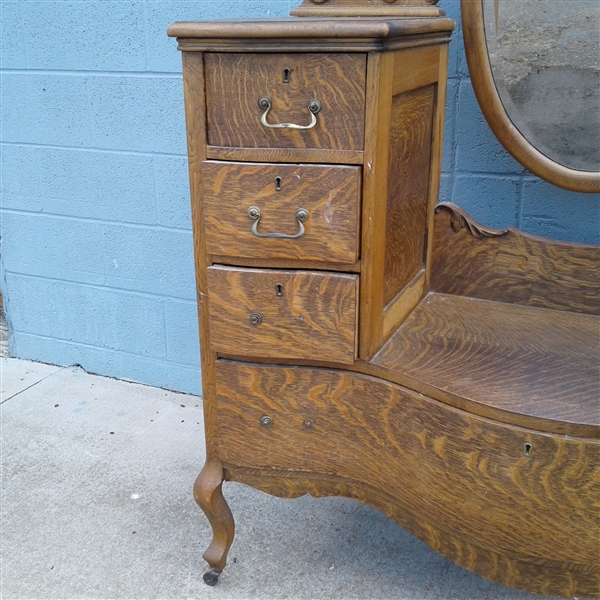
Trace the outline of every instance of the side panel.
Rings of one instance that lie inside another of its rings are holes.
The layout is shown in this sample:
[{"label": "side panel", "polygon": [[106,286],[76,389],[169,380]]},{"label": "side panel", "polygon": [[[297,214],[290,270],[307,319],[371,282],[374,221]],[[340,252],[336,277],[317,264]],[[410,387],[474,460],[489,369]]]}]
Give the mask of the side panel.
[{"label": "side panel", "polygon": [[386,238],[384,280],[384,304],[386,308],[415,276],[424,268],[432,137],[432,124],[437,92],[436,83],[393,96],[390,143],[390,162],[386,219]]},{"label": "side panel", "polygon": [[417,305],[428,291],[433,213],[438,200],[447,70],[447,45],[436,45],[414,48],[370,56],[367,73],[367,123],[363,183],[362,280],[360,345],[360,359],[370,361],[390,336]]},{"label": "side panel", "polygon": [[210,334],[207,293],[206,271],[208,258],[205,245],[204,226],[202,171],[202,163],[206,158],[206,137],[205,128],[206,106],[205,108],[203,54],[183,52],[182,57],[188,155],[195,266],[200,338],[202,347],[201,356],[204,420],[206,436],[207,463],[217,458],[217,434],[218,426],[215,402],[215,373],[214,369],[215,355],[210,349]]}]

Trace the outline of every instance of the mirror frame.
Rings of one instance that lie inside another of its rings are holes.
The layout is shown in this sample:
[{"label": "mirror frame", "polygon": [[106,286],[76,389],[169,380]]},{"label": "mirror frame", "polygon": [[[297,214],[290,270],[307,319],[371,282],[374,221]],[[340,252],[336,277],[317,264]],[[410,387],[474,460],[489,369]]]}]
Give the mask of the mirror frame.
[{"label": "mirror frame", "polygon": [[461,0],[461,11],[465,50],[472,84],[479,104],[486,120],[497,138],[510,155],[531,172],[556,186],[573,191],[591,193],[600,192],[600,172],[582,171],[567,167],[551,159],[534,147],[517,128],[510,119],[497,91],[488,54],[484,19],[483,4],[485,0]]}]

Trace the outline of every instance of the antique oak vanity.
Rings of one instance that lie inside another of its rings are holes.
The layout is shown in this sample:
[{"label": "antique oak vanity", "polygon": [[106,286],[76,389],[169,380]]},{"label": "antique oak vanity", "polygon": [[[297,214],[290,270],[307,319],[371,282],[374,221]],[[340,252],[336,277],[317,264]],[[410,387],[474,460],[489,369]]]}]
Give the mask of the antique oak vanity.
[{"label": "antique oak vanity", "polygon": [[[599,251],[596,247],[547,240],[516,231],[491,229],[477,223],[454,204],[438,204],[449,39],[455,23],[427,0],[337,0],[306,0],[291,19],[176,23],[169,30],[182,52],[201,339],[207,461],[194,486],[195,498],[208,517],[215,535],[204,557],[210,567],[203,579],[214,586],[234,537],[234,521],[220,489],[224,480],[239,481],[280,497],[340,495],[353,498],[377,508],[454,562],[496,582],[539,593],[567,596],[600,596],[598,573],[599,423],[598,397]],[[578,189],[598,189],[597,173],[582,174]],[[464,29],[477,35],[472,21]]]}]

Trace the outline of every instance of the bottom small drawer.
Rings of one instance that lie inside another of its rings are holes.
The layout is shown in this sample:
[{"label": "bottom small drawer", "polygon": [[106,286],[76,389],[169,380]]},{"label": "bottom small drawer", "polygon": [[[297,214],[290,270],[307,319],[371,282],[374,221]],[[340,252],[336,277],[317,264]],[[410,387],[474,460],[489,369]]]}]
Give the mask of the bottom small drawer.
[{"label": "bottom small drawer", "polygon": [[211,345],[213,350],[227,355],[273,358],[287,358],[352,363],[356,356],[357,309],[358,295],[358,275],[323,272],[252,269],[244,269],[221,266],[213,266],[208,268],[208,287]]}]

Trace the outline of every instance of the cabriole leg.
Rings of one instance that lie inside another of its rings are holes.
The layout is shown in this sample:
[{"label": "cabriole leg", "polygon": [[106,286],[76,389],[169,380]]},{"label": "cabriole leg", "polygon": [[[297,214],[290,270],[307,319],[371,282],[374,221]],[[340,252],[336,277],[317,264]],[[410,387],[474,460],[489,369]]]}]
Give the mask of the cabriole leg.
[{"label": "cabriole leg", "polygon": [[203,578],[206,584],[213,586],[217,583],[219,576],[226,564],[227,555],[234,538],[235,528],[233,516],[222,494],[223,470],[221,462],[216,460],[206,463],[194,485],[194,496],[196,501],[208,518],[213,531],[213,540],[203,556],[209,567]]}]

